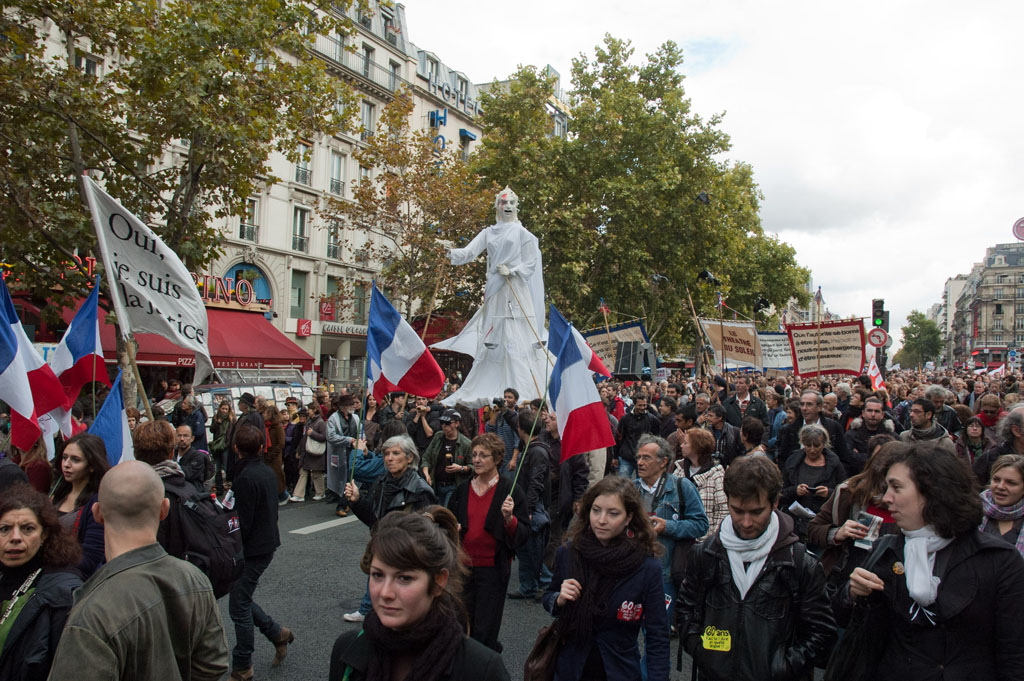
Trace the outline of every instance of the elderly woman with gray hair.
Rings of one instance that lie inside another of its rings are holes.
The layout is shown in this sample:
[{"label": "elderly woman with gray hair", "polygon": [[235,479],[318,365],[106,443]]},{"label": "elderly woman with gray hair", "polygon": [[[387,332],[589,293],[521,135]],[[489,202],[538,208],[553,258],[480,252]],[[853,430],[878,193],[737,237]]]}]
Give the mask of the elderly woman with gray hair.
[{"label": "elderly woman with gray hair", "polygon": [[845,468],[837,455],[831,450],[828,432],[820,424],[810,424],[802,427],[797,436],[802,447],[787,459],[782,471],[784,484],[781,495],[781,507],[788,509],[795,501],[808,510],[809,515],[799,511],[789,513],[794,517],[796,530],[801,540],[805,540],[808,521],[816,515],[825,501],[846,478]]}]

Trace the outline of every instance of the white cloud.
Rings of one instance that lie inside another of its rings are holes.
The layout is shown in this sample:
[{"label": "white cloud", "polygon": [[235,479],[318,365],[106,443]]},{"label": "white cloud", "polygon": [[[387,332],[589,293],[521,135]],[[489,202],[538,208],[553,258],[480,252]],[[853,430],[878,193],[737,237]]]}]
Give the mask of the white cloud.
[{"label": "white cloud", "polygon": [[723,128],[732,138],[730,157],[750,163],[766,198],[761,211],[765,227],[795,246],[800,262],[811,268],[832,312],[868,316],[872,297],[885,297],[895,332],[911,309],[923,310],[940,300],[945,278],[968,271],[988,246],[1013,240],[1009,226],[1023,214],[1024,138],[1019,134],[1024,92],[1019,83],[1024,64],[1017,33],[1024,24],[1024,2],[982,2],[971,5],[942,1],[837,3],[783,1],[763,3],[729,0],[695,2],[523,1],[514,5],[446,0],[406,6],[410,38],[477,82],[506,77],[520,64],[553,64],[569,87],[571,59],[582,52],[590,55],[605,33],[633,41],[638,58],[669,39],[684,47],[686,86],[695,110],[704,115],[726,111]]}]

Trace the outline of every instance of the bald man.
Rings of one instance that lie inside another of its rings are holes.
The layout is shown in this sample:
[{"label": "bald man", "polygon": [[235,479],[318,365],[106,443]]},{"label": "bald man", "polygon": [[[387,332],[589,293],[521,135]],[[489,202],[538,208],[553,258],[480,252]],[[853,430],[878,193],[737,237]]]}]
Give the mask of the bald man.
[{"label": "bald man", "polygon": [[156,532],[169,507],[160,478],[150,465],[139,461],[128,461],[111,468],[102,479],[98,502],[91,508],[96,520],[104,525],[106,563],[78,591],[55,657],[49,679],[131,679],[138,681],[174,679],[217,680],[228,671],[228,651],[220,616],[211,585],[205,575],[193,565],[168,555],[156,540]]}]

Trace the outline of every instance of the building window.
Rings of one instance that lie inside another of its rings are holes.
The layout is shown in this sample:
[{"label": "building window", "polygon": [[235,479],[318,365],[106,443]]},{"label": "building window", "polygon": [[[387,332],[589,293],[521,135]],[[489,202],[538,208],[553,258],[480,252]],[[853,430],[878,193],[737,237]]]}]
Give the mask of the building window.
[{"label": "building window", "polygon": [[247,200],[246,212],[240,224],[239,238],[245,240],[254,242],[258,241],[258,222],[259,202],[256,198]]},{"label": "building window", "polygon": [[1024,298],[1024,287],[1017,287],[1016,289],[1016,293],[1015,297],[1018,298]]},{"label": "building window", "polygon": [[1003,337],[1001,333],[995,333],[991,335],[991,342],[994,343],[1000,343],[1003,341]]},{"label": "building window", "polygon": [[356,282],[353,286],[353,323],[364,325],[367,323],[367,287],[365,282]]},{"label": "building window", "polygon": [[1002,284],[1008,283],[1009,281],[1009,275],[1003,274],[1001,274],[997,276],[997,283]]},{"label": "building window", "polygon": [[468,95],[468,82],[464,79],[457,76],[456,89],[459,96],[458,101],[463,102],[465,101]]},{"label": "building window", "polygon": [[994,305],[994,314],[998,315],[1002,315],[1003,313],[1003,308],[1002,304],[998,303]]},{"label": "building window", "polygon": [[999,300],[1003,298],[1003,289],[1001,288],[995,288],[993,291],[993,295],[994,299]]},{"label": "building window", "polygon": [[76,52],[75,61],[75,67],[86,75],[94,77],[98,77],[100,74],[100,62],[96,59],[80,52]]},{"label": "building window", "polygon": [[436,60],[426,57],[425,60],[425,66],[426,74],[428,78],[428,82],[435,82],[439,80],[439,64]]},{"label": "building window", "polygon": [[1018,344],[1024,344],[1024,333],[1019,333],[1015,335],[1015,342]]},{"label": "building window", "polygon": [[308,232],[309,224],[308,225],[310,211],[306,208],[299,207],[295,207],[293,215],[293,229],[292,246],[293,250],[304,252],[308,252],[309,242]]},{"label": "building window", "polygon": [[338,152],[332,152],[331,167],[330,193],[340,196],[345,196],[344,166],[345,168],[345,156]]},{"label": "building window", "polygon": [[311,185],[311,174],[310,162],[312,154],[312,145],[307,143],[300,143],[298,149],[299,157],[296,162],[295,171],[295,181],[302,184]]},{"label": "building window", "polygon": [[997,318],[993,320],[993,330],[1002,330],[1003,328],[1003,322],[1002,318]]},{"label": "building window", "polygon": [[340,259],[341,244],[340,246],[342,226],[340,222],[335,222],[328,231],[327,258]]},{"label": "building window", "polygon": [[370,170],[367,166],[359,165],[359,175],[360,183],[368,182],[370,179]]},{"label": "building window", "polygon": [[1024,315],[1024,303],[1016,303],[1015,306],[1015,314],[1018,315]]},{"label": "building window", "polygon": [[291,287],[290,316],[296,319],[305,318],[306,283],[308,277],[308,273],[302,271],[292,270]]},{"label": "building window", "polygon": [[388,86],[389,89],[393,91],[397,89],[400,76],[400,65],[394,62],[389,63],[390,68]]},{"label": "building window", "polygon": [[460,137],[460,143],[461,157],[463,161],[468,161],[470,153],[470,145],[472,140],[467,137]]},{"label": "building window", "polygon": [[374,51],[372,47],[364,44],[362,51],[362,74],[369,79],[373,61],[373,55]]},{"label": "building window", "polygon": [[366,140],[373,136],[375,128],[375,104],[364,100],[361,105],[361,122],[362,130],[359,137],[363,140]]}]

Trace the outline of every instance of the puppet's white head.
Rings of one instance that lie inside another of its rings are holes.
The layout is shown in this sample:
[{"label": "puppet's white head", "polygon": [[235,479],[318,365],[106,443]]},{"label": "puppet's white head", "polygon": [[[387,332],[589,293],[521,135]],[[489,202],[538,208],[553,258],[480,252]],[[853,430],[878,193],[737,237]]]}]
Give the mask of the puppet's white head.
[{"label": "puppet's white head", "polygon": [[518,196],[507,186],[497,194],[495,201],[495,208],[498,222],[514,222],[518,220]]}]

